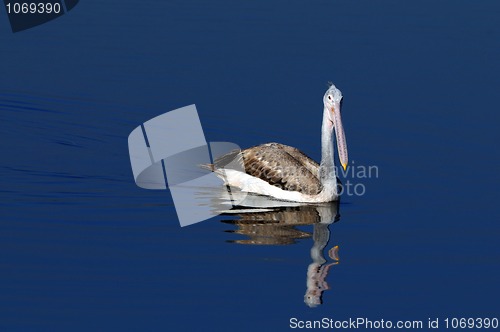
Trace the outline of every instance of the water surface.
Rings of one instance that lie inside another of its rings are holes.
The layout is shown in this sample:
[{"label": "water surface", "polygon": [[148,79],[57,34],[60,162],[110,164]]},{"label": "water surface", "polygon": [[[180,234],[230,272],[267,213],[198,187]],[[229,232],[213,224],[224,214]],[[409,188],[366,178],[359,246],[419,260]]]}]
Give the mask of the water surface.
[{"label": "water surface", "polygon": [[[25,32],[12,34],[5,23],[1,28],[0,83],[1,214],[0,225],[0,328],[7,331],[128,330],[287,330],[291,317],[306,320],[328,317],[340,320],[362,317],[378,320],[422,320],[451,317],[491,317],[499,314],[500,247],[497,203],[499,175],[497,90],[499,86],[500,6],[491,0],[478,3],[459,1],[404,3],[392,2],[287,2],[240,4],[225,2],[140,2],[128,2],[88,0],[63,17]],[[322,224],[319,212],[310,208],[280,209],[272,215],[222,215],[189,227],[179,228],[169,191],[145,191],[134,185],[127,149],[127,135],[142,122],[170,110],[196,103],[208,141],[231,141],[243,147],[275,141],[298,147],[316,160],[320,159],[321,98],[331,80],[344,92],[343,117],[352,169],[376,165],[379,176],[359,179],[349,174],[341,180],[365,185],[365,194],[342,197],[338,222]],[[303,300],[315,270],[317,287],[323,287],[322,304],[310,308]],[[0,10],[0,22],[8,22],[5,12]],[[329,254],[338,245],[338,257]]]}]

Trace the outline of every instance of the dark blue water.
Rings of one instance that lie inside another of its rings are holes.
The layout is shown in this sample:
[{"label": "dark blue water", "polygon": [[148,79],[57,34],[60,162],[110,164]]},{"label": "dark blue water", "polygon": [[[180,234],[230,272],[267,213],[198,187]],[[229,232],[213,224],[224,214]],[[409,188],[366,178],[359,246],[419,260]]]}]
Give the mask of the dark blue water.
[{"label": "dark blue water", "polygon": [[[204,2],[102,1],[87,0],[54,21],[20,33],[11,34],[5,11],[0,9],[0,134],[0,211],[0,331],[74,331],[275,330],[288,330],[290,317],[309,321],[326,317],[337,320],[364,317],[374,320],[420,320],[471,317],[499,317],[500,261],[498,202],[499,169],[498,92],[500,85],[500,5],[494,1],[397,2],[331,1],[304,3],[295,1],[255,2],[243,4],[227,1]],[[196,103],[208,141],[232,141],[243,147],[274,141],[298,147],[319,161],[322,96],[331,80],[344,92],[343,117],[352,168],[377,166],[378,178],[340,177],[364,185],[365,194],[342,197],[339,221],[323,228],[316,212],[305,209],[281,211],[285,225],[275,227],[236,216],[222,216],[180,229],[169,191],[146,191],[134,185],[126,143],[129,132],[146,120],[173,109]],[[312,309],[303,302],[312,247],[323,247],[326,289],[322,294],[322,304]],[[338,261],[328,256],[328,250],[338,245]],[[308,221],[300,225],[288,225],[302,218]],[[250,242],[282,245],[245,245]]]}]

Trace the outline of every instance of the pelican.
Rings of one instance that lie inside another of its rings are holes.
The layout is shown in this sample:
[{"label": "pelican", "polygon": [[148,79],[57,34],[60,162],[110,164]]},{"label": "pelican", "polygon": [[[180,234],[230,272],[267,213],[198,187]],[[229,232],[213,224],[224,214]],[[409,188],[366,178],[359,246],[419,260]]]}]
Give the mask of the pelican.
[{"label": "pelican", "polygon": [[[304,153],[293,147],[277,143],[268,143],[246,149],[242,151],[231,152],[215,160],[214,164],[209,165],[210,169],[223,179],[226,185],[239,188],[243,191],[272,197],[279,200],[308,203],[315,203],[335,201],[339,199],[339,189],[341,185],[337,177],[334,162],[333,131],[335,131],[339,158],[343,169],[346,170],[348,158],[346,141],[341,119],[341,110],[342,92],[332,84],[325,93],[323,99],[323,113],[321,143],[322,155],[320,165]],[[229,163],[236,159],[244,166],[239,170],[228,167]]]}]

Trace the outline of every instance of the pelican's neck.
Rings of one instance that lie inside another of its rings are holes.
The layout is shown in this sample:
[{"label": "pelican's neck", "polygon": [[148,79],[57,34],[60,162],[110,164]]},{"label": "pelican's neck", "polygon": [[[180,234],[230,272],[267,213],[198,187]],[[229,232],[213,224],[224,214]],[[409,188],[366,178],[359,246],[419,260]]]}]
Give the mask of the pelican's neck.
[{"label": "pelican's neck", "polygon": [[320,174],[319,172],[320,181],[323,187],[323,190],[327,189],[336,191],[336,174],[334,164],[334,156],[332,135],[333,133],[333,125],[328,114],[329,110],[325,107],[323,112],[322,133],[321,140],[322,156],[320,166]]}]

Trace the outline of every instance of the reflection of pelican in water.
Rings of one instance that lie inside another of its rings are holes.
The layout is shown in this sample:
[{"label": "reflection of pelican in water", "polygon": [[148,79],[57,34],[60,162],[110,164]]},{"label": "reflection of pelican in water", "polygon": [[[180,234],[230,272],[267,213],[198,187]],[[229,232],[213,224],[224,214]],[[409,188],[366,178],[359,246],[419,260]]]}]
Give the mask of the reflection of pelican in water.
[{"label": "reflection of pelican in water", "polygon": [[[322,159],[319,165],[296,148],[276,143],[270,143],[257,146],[241,151],[235,151],[219,158],[210,167],[230,186],[237,187],[244,191],[269,196],[283,200],[298,202],[328,202],[338,200],[339,196],[333,156],[334,152],[332,138],[333,130],[335,129],[339,158],[345,171],[348,161],[347,147],[341,119],[341,109],[342,93],[332,84],[323,97],[324,105],[321,142],[322,150]],[[242,160],[245,172],[224,167],[238,156]]]},{"label": "reflection of pelican in water", "polygon": [[[324,291],[328,289],[328,285],[325,280],[332,265],[338,264],[338,247],[334,247],[329,252],[329,256],[335,261],[325,265],[326,261],[323,254],[323,249],[327,246],[330,236],[329,224],[339,220],[338,202],[334,202],[315,206],[308,205],[298,206],[292,203],[287,206],[278,207],[274,206],[266,209],[261,208],[275,204],[287,205],[287,203],[272,201],[260,195],[260,201],[265,203],[260,205],[258,195],[256,200],[252,201],[253,208],[238,209],[236,215],[240,219],[232,220],[223,220],[223,222],[236,225],[238,229],[230,232],[248,236],[249,239],[230,241],[241,244],[264,245],[275,245],[292,244],[297,239],[311,237],[310,233],[296,229],[296,226],[313,225],[313,245],[311,252],[312,263],[307,268],[307,288],[304,300],[308,306],[314,307],[322,303],[321,297]],[[227,211],[228,215],[235,210]]]},{"label": "reflection of pelican in water", "polygon": [[330,223],[323,223],[321,222],[314,225],[314,231],[313,236],[314,244],[311,250],[311,255],[313,262],[308,266],[307,277],[307,290],[303,301],[310,307],[316,307],[322,303],[322,293],[329,288],[326,279],[331,266],[338,264],[338,245],[329,250],[329,256],[335,261],[325,265],[327,261],[323,255],[323,250],[328,243],[330,234],[328,227]]}]

